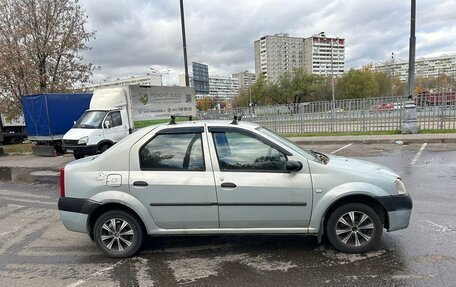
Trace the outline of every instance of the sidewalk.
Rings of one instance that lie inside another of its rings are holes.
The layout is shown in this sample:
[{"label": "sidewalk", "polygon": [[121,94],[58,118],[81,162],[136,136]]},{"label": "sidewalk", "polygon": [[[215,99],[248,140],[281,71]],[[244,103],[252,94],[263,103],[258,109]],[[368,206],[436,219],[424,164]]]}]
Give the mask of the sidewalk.
[{"label": "sidewalk", "polygon": [[[53,157],[41,157],[29,155],[0,156],[0,181],[25,182],[32,183],[36,182],[57,184],[59,181],[59,169],[74,159],[73,155],[69,154],[68,155]],[[446,134],[425,134],[403,135],[399,134],[395,135],[339,136],[301,137],[291,137],[289,139],[299,144],[305,145],[326,144],[338,144],[340,145],[353,143],[354,144],[393,144],[398,141],[403,144],[416,143],[456,143],[456,133],[450,133]]]}]

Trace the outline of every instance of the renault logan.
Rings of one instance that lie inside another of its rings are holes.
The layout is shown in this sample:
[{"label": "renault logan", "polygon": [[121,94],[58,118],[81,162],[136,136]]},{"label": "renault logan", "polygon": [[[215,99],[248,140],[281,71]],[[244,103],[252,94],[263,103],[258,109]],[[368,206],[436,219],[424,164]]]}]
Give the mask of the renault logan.
[{"label": "renault logan", "polygon": [[126,257],[134,255],[139,249],[146,235],[154,236],[184,234],[295,234],[326,235],[332,245],[338,250],[349,253],[361,253],[372,249],[379,240],[385,227],[388,232],[408,227],[412,206],[412,201],[399,175],[389,168],[373,163],[305,150],[284,138],[256,124],[235,121],[198,121],[149,127],[138,130],[112,147],[103,154],[71,162],[62,169],[60,175],[61,187],[58,205],[61,219],[66,228],[73,231],[87,233],[102,251],[111,257]]}]

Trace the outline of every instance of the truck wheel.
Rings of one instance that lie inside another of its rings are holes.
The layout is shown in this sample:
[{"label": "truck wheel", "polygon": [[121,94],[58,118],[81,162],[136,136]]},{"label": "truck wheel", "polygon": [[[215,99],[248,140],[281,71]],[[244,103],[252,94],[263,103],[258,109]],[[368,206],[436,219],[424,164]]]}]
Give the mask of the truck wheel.
[{"label": "truck wheel", "polygon": [[85,158],[83,157],[86,155],[83,154],[74,154],[74,158],[77,159]]},{"label": "truck wheel", "polygon": [[10,141],[11,144],[20,144],[22,143],[22,139],[19,137],[12,137]]},{"label": "truck wheel", "polygon": [[327,236],[333,246],[340,251],[347,253],[363,253],[372,249],[380,240],[382,233],[383,226],[379,215],[370,207],[364,204],[358,203],[350,203],[339,207],[330,215],[326,227]]},{"label": "truck wheel", "polygon": [[111,145],[107,143],[103,144],[102,144],[99,149],[100,153],[104,153],[105,151],[111,147]]},{"label": "truck wheel", "polygon": [[130,257],[137,253],[141,246],[143,241],[143,231],[140,224],[136,218],[125,212],[120,210],[112,210],[114,211],[109,211],[103,214],[96,220],[93,231],[95,241],[98,247],[106,254],[111,257],[119,258]]}]

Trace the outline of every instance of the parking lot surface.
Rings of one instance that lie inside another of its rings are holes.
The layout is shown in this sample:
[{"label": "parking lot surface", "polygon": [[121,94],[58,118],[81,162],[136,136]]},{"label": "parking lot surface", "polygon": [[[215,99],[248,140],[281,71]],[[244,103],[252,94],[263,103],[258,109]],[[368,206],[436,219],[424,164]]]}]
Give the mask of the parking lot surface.
[{"label": "parking lot surface", "polygon": [[317,151],[369,160],[390,166],[401,174],[414,201],[414,208],[409,229],[384,234],[379,245],[374,251],[361,255],[351,255],[337,252],[328,243],[318,244],[316,237],[300,235],[285,235],[162,237],[150,238],[136,257],[125,259],[111,259],[101,253],[87,235],[67,231],[60,221],[57,210],[58,186],[51,184],[24,184],[0,182],[0,286],[129,286],[262,286],[456,286],[456,175],[456,144],[421,144],[405,145],[390,144],[376,145],[344,144],[306,146]]}]

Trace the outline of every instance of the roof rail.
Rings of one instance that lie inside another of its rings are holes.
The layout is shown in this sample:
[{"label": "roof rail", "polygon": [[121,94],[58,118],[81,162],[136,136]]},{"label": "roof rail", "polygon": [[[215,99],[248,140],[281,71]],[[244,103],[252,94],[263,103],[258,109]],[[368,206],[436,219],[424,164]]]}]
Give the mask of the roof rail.
[{"label": "roof rail", "polygon": [[170,115],[171,119],[169,123],[169,125],[176,124],[176,118],[188,118],[189,121],[192,121],[193,116],[191,115]]},{"label": "roof rail", "polygon": [[238,121],[241,121],[242,117],[242,115],[240,116],[238,116],[234,115],[233,117],[233,121],[230,123],[236,125],[238,124]]}]

